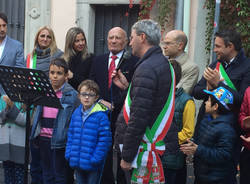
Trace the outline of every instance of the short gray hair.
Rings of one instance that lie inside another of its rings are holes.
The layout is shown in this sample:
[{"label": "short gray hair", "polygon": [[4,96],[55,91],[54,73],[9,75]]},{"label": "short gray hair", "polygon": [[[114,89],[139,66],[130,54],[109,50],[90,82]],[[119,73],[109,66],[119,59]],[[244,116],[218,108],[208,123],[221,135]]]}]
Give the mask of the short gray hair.
[{"label": "short gray hair", "polygon": [[152,45],[159,45],[161,37],[161,32],[160,25],[156,22],[150,19],[145,19],[137,22],[132,26],[132,30],[133,28],[138,36],[139,35],[143,33],[146,35],[146,38],[149,44]]}]

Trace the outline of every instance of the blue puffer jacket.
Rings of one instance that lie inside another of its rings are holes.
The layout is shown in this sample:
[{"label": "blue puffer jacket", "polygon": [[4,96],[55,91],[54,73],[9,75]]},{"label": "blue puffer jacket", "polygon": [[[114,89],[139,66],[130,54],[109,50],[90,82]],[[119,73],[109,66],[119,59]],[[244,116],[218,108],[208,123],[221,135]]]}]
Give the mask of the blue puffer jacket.
[{"label": "blue puffer jacket", "polygon": [[69,130],[68,131],[68,137],[65,154],[65,158],[69,161],[70,166],[73,168],[78,168],[84,170],[96,170],[102,166],[105,160],[108,151],[112,143],[112,137],[110,127],[110,122],[107,115],[107,108],[97,103],[93,108],[84,122],[83,123],[82,116],[82,110],[83,106],[81,105],[75,110],[72,116]]},{"label": "blue puffer jacket", "polygon": [[206,115],[202,121],[194,139],[195,143],[199,145],[194,155],[194,169],[195,177],[201,181],[211,182],[220,181],[233,176],[233,171],[234,159],[236,143],[236,132],[233,127],[233,125],[237,120],[233,114],[221,115],[215,119],[211,119],[210,115]]}]

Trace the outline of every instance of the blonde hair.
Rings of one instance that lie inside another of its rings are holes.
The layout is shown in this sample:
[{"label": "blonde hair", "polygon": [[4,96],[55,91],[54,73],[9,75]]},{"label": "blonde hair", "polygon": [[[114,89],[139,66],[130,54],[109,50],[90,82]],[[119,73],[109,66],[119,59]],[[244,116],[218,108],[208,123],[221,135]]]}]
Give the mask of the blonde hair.
[{"label": "blonde hair", "polygon": [[55,38],[53,30],[49,27],[48,26],[44,26],[40,28],[36,34],[34,42],[34,48],[32,52],[32,57],[35,53],[36,47],[39,46],[38,42],[38,38],[41,32],[41,31],[46,30],[48,31],[51,37],[51,42],[48,48],[50,48],[51,52],[50,51],[50,55],[52,55],[56,52],[58,48],[57,47]]},{"label": "blonde hair", "polygon": [[73,48],[75,40],[78,34],[82,34],[85,40],[85,47],[81,53],[83,61],[88,55],[88,51],[86,37],[84,31],[79,27],[72,27],[67,31],[65,45],[64,54],[63,56],[65,60],[66,61],[68,62],[72,56],[75,56],[76,54],[75,50]]}]

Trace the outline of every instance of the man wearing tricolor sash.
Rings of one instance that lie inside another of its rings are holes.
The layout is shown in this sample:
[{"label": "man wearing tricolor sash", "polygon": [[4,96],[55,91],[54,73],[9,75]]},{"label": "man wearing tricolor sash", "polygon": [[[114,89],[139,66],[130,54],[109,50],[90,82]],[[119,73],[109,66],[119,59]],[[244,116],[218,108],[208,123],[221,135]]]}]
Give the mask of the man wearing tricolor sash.
[{"label": "man wearing tricolor sash", "polygon": [[[174,109],[175,77],[173,69],[168,60],[163,56],[161,48],[159,46],[161,35],[159,24],[151,20],[141,20],[134,24],[131,31],[130,44],[132,49],[132,53],[140,58],[139,62],[135,66],[135,71],[131,82],[129,86],[127,95],[123,109],[120,113],[116,123],[115,144],[121,153],[121,159],[120,166],[126,171],[130,171],[131,177],[131,183],[165,183],[162,165],[159,155],[162,155],[165,149],[163,139],[167,133],[172,121]],[[119,70],[112,80],[115,84],[121,74]]]},{"label": "man wearing tricolor sash", "polygon": [[[245,90],[250,84],[250,60],[245,56],[241,41],[240,34],[233,30],[223,30],[215,34],[214,51],[217,56],[217,60],[215,61],[205,69],[203,76],[200,81],[196,85],[193,91],[193,95],[196,99],[206,101],[207,99],[204,89],[210,90],[210,91],[221,86],[227,88],[232,93],[234,97],[233,106],[234,107],[233,111],[238,114],[243,97]],[[201,120],[203,118],[205,113],[204,102],[203,102],[198,115],[195,131],[195,136]],[[240,146],[238,150],[234,150],[239,153],[235,153],[235,166],[237,163],[239,154]]]}]

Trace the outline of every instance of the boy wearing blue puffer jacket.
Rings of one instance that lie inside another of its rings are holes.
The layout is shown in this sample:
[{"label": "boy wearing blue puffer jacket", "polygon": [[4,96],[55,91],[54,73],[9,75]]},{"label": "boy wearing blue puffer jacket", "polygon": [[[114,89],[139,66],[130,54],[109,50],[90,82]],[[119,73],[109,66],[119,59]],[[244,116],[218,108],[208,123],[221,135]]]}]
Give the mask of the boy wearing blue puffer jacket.
[{"label": "boy wearing blue puffer jacket", "polygon": [[68,138],[66,148],[65,157],[68,161],[71,167],[75,169],[76,179],[78,184],[99,184],[106,156],[109,149],[112,143],[112,137],[110,127],[110,122],[108,118],[108,108],[96,102],[99,97],[99,87],[94,81],[90,80],[85,80],[79,85],[78,90],[79,93],[78,96],[82,104],[76,109],[72,115],[70,126],[68,132]]}]

